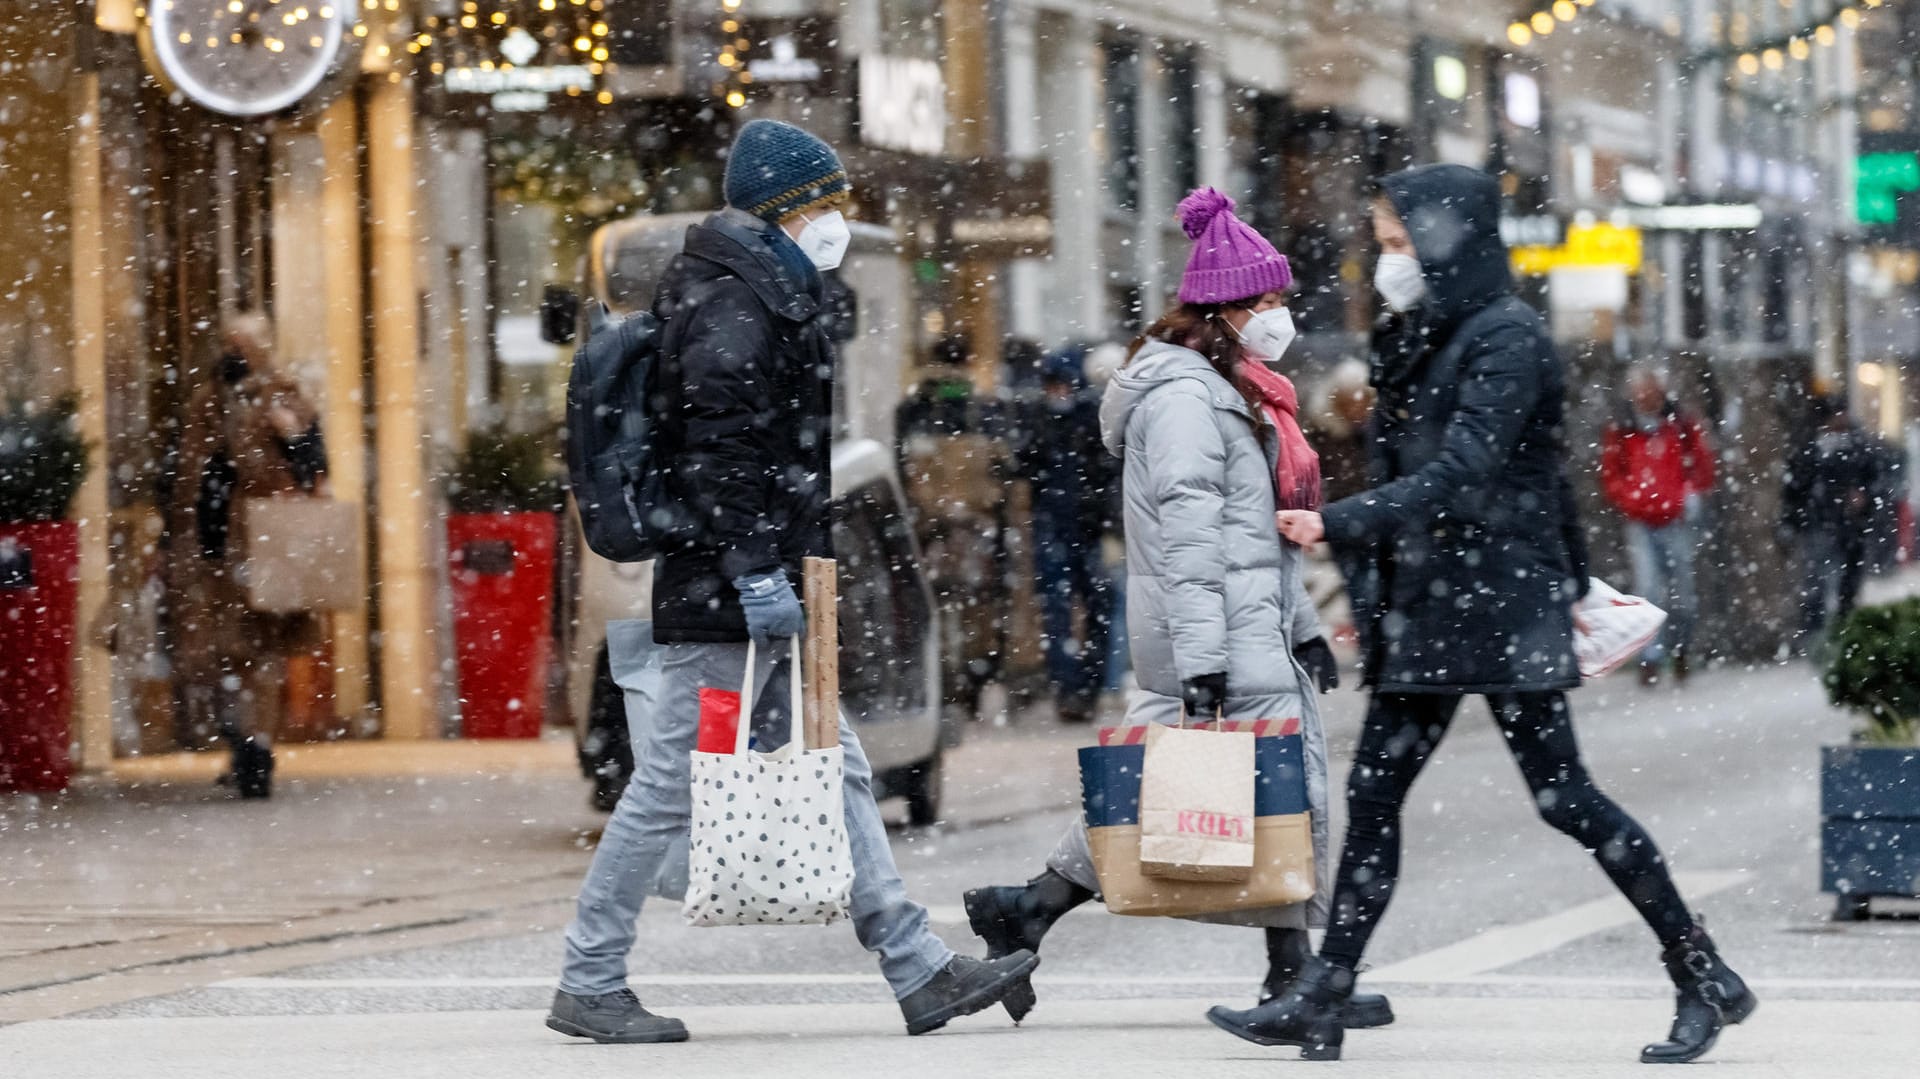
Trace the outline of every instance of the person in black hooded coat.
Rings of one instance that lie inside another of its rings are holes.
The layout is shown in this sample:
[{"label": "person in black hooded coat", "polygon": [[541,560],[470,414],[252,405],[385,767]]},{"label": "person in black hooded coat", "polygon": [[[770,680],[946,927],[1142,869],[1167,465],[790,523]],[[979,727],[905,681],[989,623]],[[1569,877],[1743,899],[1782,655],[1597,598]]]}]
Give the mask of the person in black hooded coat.
[{"label": "person in black hooded coat", "polygon": [[1658,936],[1679,994],[1671,1038],[1641,1052],[1648,1063],[1692,1061],[1710,1050],[1722,1026],[1743,1021],[1757,1003],[1686,907],[1651,836],[1595,785],[1579,754],[1565,693],[1581,682],[1573,647],[1575,602],[1585,593],[1587,553],[1565,468],[1564,371],[1542,318],[1514,295],[1499,223],[1501,197],[1496,179],[1464,166],[1435,164],[1384,177],[1372,210],[1381,257],[1374,284],[1394,312],[1376,334],[1373,379],[1378,398],[1369,426],[1371,488],[1315,511],[1282,512],[1280,528],[1296,544],[1330,541],[1358,579],[1350,583],[1363,642],[1366,682],[1374,691],[1348,783],[1349,822],[1325,942],[1289,991],[1247,1012],[1215,1007],[1208,1018],[1248,1041],[1301,1046],[1310,1059],[1338,1059],[1344,1031],[1342,1019],[1367,940],[1387,907],[1399,874],[1401,811],[1412,784],[1444,736],[1466,694],[1484,695],[1545,821],[1582,844]]}]

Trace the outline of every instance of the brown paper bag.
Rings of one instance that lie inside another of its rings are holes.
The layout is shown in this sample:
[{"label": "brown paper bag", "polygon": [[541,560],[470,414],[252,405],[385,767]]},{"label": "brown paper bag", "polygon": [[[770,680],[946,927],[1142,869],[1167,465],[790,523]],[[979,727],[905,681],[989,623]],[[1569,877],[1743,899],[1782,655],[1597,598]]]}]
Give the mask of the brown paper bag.
[{"label": "brown paper bag", "polygon": [[1141,780],[1140,821],[1140,867],[1145,876],[1171,880],[1236,882],[1249,880],[1255,863],[1255,737],[1252,731],[1225,731],[1154,724],[1147,730]]}]

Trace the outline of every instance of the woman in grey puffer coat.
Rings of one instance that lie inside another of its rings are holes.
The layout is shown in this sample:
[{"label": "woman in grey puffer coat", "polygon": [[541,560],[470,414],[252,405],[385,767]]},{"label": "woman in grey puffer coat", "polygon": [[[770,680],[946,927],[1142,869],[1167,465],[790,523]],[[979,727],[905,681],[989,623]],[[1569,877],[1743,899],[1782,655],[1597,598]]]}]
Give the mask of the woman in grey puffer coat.
[{"label": "woman in grey puffer coat", "polygon": [[[1105,448],[1122,459],[1129,599],[1126,616],[1139,691],[1131,696],[1127,724],[1176,723],[1186,714],[1246,719],[1301,718],[1316,866],[1328,866],[1326,746],[1310,678],[1330,689],[1338,677],[1317,613],[1304,588],[1302,550],[1279,537],[1275,508],[1319,504],[1319,464],[1298,430],[1292,385],[1261,364],[1278,360],[1294,334],[1284,295],[1292,280],[1285,258],[1231,213],[1231,201],[1206,188],[1182,201],[1182,219],[1196,246],[1180,291],[1182,304],[1147,330],[1105,392],[1100,417]],[[1074,821],[1048,860],[1046,871],[1025,886],[971,890],[964,898],[971,923],[994,956],[1037,946],[1055,920],[1098,892],[1084,820]],[[1319,894],[1310,902],[1206,916],[1197,920],[1266,927],[1270,962],[1267,995],[1286,984],[1307,954],[1307,927],[1325,923],[1329,874],[1322,870]],[[1392,1020],[1385,999],[1373,997],[1350,1006],[1350,1025],[1381,1025]],[[1017,1020],[1035,1003],[1030,991],[1010,993],[1004,1001]]]}]

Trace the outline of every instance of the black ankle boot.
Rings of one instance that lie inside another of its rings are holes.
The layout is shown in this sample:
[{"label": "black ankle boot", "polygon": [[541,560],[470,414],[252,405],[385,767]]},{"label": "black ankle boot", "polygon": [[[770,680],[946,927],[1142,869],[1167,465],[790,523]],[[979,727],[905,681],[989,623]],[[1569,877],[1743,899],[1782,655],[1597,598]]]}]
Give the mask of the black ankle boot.
[{"label": "black ankle boot", "polygon": [[[1308,935],[1305,930],[1269,928],[1265,930],[1269,970],[1262,986],[1259,1003],[1264,1004],[1284,993],[1296,978],[1310,956]],[[1391,1025],[1395,1019],[1389,1000],[1382,994],[1355,991],[1344,1010],[1344,1017],[1346,1029],[1369,1029]]]},{"label": "black ankle boot", "polygon": [[[987,943],[989,960],[1024,950],[1037,952],[1042,939],[1059,917],[1092,898],[1095,894],[1049,869],[1023,886],[995,886],[971,890],[962,898],[973,931]],[[1014,1022],[1022,1021],[1038,1001],[1029,981],[1023,980],[1001,1000]]]},{"label": "black ankle boot", "polygon": [[1217,1006],[1209,1010],[1206,1017],[1216,1026],[1243,1039],[1262,1045],[1289,1045],[1301,1047],[1303,1060],[1339,1060],[1345,1029],[1343,1010],[1354,993],[1354,973],[1316,958],[1308,958],[1291,986],[1277,998],[1244,1012]]},{"label": "black ankle boot", "polygon": [[1716,948],[1704,930],[1696,925],[1687,940],[1663,952],[1662,959],[1676,986],[1676,1013],[1667,1042],[1645,1046],[1640,1057],[1643,1063],[1686,1063],[1700,1058],[1713,1047],[1723,1027],[1741,1023],[1756,1010],[1759,1001],[1742,980],[1718,955]]}]

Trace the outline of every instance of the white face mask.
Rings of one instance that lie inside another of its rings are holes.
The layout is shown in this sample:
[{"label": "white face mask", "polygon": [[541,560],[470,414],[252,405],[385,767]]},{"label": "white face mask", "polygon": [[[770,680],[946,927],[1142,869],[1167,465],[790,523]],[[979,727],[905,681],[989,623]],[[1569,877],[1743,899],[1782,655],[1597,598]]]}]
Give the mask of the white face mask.
[{"label": "white face mask", "polygon": [[1426,293],[1426,284],[1420,263],[1412,256],[1401,254],[1382,254],[1377,261],[1374,282],[1376,290],[1391,309],[1397,312],[1405,312],[1414,307]]},{"label": "white face mask", "polygon": [[1288,308],[1274,308],[1253,314],[1236,333],[1245,348],[1257,357],[1270,363],[1279,361],[1296,337],[1297,329]]},{"label": "white face mask", "polygon": [[816,217],[806,223],[796,241],[803,252],[818,269],[825,271],[837,268],[842,262],[851,242],[851,230],[840,211],[834,210]]}]

